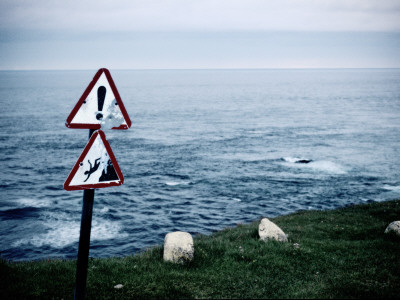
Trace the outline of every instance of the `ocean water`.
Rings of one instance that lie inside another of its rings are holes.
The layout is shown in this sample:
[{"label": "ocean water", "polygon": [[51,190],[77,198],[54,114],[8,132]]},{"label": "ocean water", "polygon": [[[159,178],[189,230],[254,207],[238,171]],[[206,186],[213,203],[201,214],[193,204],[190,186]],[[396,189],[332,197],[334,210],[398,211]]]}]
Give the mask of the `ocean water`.
[{"label": "ocean water", "polygon": [[[166,233],[177,230],[187,231],[193,234],[208,234],[221,229],[261,218],[288,214],[299,210],[332,209],[352,204],[388,200],[400,197],[400,69],[347,69],[343,70],[162,70],[110,71],[132,121],[132,127],[126,131],[104,130],[125,178],[123,186],[95,190],[90,257],[126,256],[162,243]],[[88,129],[69,129],[64,125],[67,117],[96,72],[92,71],[60,71],[0,72],[0,99],[2,110],[0,120],[0,160],[2,166],[0,188],[0,257],[13,260],[59,258],[75,258],[77,254],[83,191],[64,191],[63,184],[88,140]]]}]

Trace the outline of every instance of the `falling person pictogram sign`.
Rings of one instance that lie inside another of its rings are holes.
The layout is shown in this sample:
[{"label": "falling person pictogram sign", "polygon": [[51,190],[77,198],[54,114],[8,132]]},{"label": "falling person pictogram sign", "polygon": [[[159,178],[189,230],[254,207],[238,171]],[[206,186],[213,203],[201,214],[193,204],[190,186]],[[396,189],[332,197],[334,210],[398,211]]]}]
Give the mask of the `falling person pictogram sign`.
[{"label": "falling person pictogram sign", "polygon": [[76,190],[80,190],[98,188],[102,188],[122,185],[124,181],[123,176],[115,157],[103,131],[97,129],[93,134],[87,144],[64,184],[64,189],[69,191]]},{"label": "falling person pictogram sign", "polygon": [[69,128],[92,129],[98,129],[102,128],[111,129],[129,129],[131,126],[131,121],[119,94],[115,84],[108,69],[104,68],[98,70],[93,79],[80,98],[68,117],[65,124]]}]

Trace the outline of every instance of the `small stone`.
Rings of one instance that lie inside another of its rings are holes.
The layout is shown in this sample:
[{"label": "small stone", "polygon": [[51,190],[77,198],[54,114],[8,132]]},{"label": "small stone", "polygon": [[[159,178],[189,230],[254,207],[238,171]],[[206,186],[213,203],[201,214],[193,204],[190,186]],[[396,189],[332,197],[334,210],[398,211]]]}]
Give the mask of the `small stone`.
[{"label": "small stone", "polygon": [[167,261],[177,263],[184,263],[188,262],[192,260],[194,256],[194,249],[193,238],[189,233],[185,232],[178,231],[169,233],[165,236],[164,243],[164,250],[163,257],[164,261]]},{"label": "small stone", "polygon": [[282,242],[288,242],[287,236],[285,234],[282,230],[282,229],[272,222],[267,218],[263,218],[260,223],[259,226],[258,231],[260,238],[260,240],[266,241],[270,239],[273,239]]},{"label": "small stone", "polygon": [[390,234],[394,235],[398,237],[400,237],[400,221],[395,221],[391,223],[387,226],[387,227],[384,233],[386,234]]},{"label": "small stone", "polygon": [[124,286],[122,284],[118,284],[113,287],[116,289],[120,289]]}]

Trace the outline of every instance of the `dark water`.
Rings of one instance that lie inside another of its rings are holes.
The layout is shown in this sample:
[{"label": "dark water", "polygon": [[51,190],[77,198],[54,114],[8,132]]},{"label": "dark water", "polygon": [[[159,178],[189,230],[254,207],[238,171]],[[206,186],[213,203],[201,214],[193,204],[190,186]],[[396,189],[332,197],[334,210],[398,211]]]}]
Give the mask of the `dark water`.
[{"label": "dark water", "polygon": [[[123,186],[96,190],[90,256],[97,257],[131,254],[156,244],[161,244],[166,233],[176,230],[207,234],[220,229],[260,218],[281,215],[304,209],[332,209],[354,203],[389,200],[400,196],[400,70],[258,70],[110,71],[133,123],[129,131],[105,131],[125,178]],[[87,142],[89,130],[67,129],[63,123],[97,70],[88,71],[0,72],[1,130],[0,247],[1,257],[15,260],[38,259],[53,257],[75,258],[77,253],[83,191],[66,192],[62,185]],[[308,163],[295,163],[301,159],[312,160]]]}]

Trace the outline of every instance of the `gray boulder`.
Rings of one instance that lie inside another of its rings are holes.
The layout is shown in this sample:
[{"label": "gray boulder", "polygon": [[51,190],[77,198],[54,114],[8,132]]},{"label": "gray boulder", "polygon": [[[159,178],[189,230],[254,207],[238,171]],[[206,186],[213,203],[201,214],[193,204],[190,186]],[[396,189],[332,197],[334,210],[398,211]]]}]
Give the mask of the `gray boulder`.
[{"label": "gray boulder", "polygon": [[386,234],[390,234],[394,235],[398,237],[400,237],[400,221],[395,221],[391,223],[387,226],[387,227],[384,233]]},{"label": "gray boulder", "polygon": [[260,239],[261,240],[266,241],[270,239],[273,239],[277,241],[284,242],[288,242],[287,236],[285,234],[282,230],[282,229],[272,222],[267,218],[263,218],[260,223],[259,225],[258,232]]},{"label": "gray boulder", "polygon": [[165,236],[164,243],[164,250],[163,257],[164,261],[167,261],[175,263],[186,263],[192,260],[194,256],[194,249],[193,238],[189,233],[185,232],[178,231],[169,233]]}]

